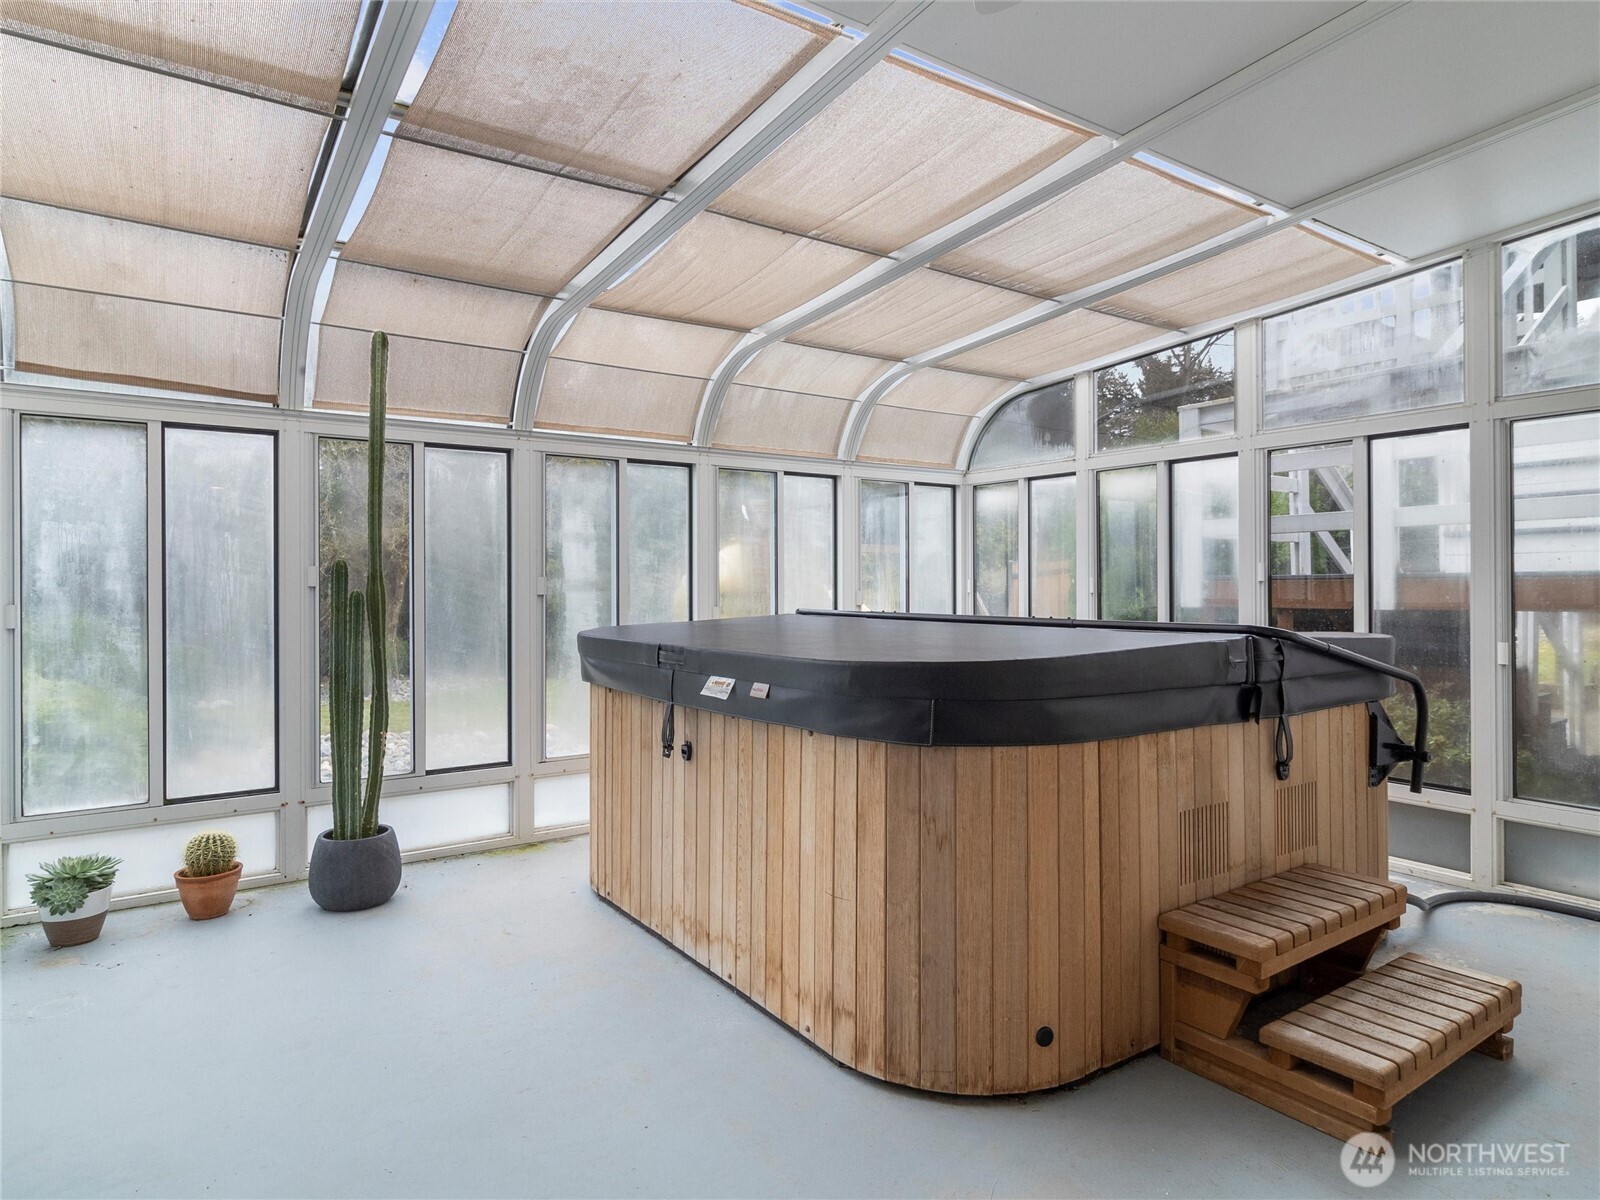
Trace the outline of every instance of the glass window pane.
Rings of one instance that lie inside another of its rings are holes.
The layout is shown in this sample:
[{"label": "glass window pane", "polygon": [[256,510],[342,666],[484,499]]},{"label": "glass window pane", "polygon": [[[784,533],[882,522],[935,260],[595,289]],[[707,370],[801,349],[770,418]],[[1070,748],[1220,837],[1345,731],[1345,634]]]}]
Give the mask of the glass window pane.
[{"label": "glass window pane", "polygon": [[1514,789],[1518,796],[1591,806],[1600,805],[1600,543],[1600,413],[1590,412],[1516,423],[1513,427],[1513,585],[1516,653],[1513,689]]},{"label": "glass window pane", "polygon": [[[319,683],[320,777],[324,783],[331,779],[331,741],[328,712],[329,686],[331,567],[341,558],[347,561],[351,590],[364,589],[368,568],[367,495],[367,441],[324,438],[318,442],[319,567]],[[390,442],[385,454],[383,571],[388,609],[386,627],[392,640],[388,650],[390,726],[385,748],[384,775],[402,775],[412,772],[411,671],[411,607],[409,599],[411,556],[411,446]],[[367,739],[362,737],[362,771],[366,770]]]},{"label": "glass window pane", "polygon": [[21,752],[23,813],[29,815],[139,804],[148,800],[147,549],[146,435],[145,426],[25,417],[21,420]]},{"label": "glass window pane", "polygon": [[1503,387],[1505,395],[1600,383],[1600,215],[1508,244],[1502,250]]},{"label": "glass window pane", "polygon": [[911,495],[911,560],[910,609],[915,612],[943,614],[955,613],[955,489],[949,486],[914,484]]},{"label": "glass window pane", "polygon": [[1099,473],[1099,610],[1102,620],[1158,620],[1159,611],[1157,572],[1157,466],[1146,466]]},{"label": "glass window pane", "polygon": [[585,755],[589,748],[589,691],[581,677],[576,635],[584,630],[616,623],[615,581],[617,493],[616,463],[610,460],[551,456],[545,458],[545,758]]},{"label": "glass window pane", "polygon": [[631,623],[679,621],[691,619],[691,491],[691,470],[688,466],[631,462],[626,465],[628,527],[629,601],[625,620]]},{"label": "glass window pane", "polygon": [[1231,457],[1177,462],[1171,470],[1173,618],[1178,621],[1234,623],[1238,621],[1238,458]]},{"label": "glass window pane", "polygon": [[1068,380],[1018,397],[1006,403],[985,427],[974,448],[969,470],[1030,464],[1067,458],[1074,454],[1075,411],[1074,406],[1074,380]]},{"label": "glass window pane", "polygon": [[1076,479],[1073,475],[1030,481],[1030,554],[1032,615],[1043,617],[1076,617],[1076,528],[1077,524]]},{"label": "glass window pane", "polygon": [[779,574],[782,593],[782,611],[791,612],[801,608],[833,608],[835,592],[835,489],[832,477],[785,474],[783,478],[782,507],[782,557]]},{"label": "glass window pane", "polygon": [[974,526],[974,610],[976,615],[1022,615],[1022,600],[1019,576],[1019,537],[1018,490],[1016,483],[1001,483],[973,488]]},{"label": "glass window pane", "polygon": [[[1469,632],[1470,514],[1469,437],[1465,429],[1374,439],[1371,444],[1372,546],[1372,629],[1395,638],[1395,664],[1420,675],[1427,686],[1430,710],[1429,749],[1433,757],[1426,774],[1429,786],[1470,789],[1470,645]],[[1404,737],[1411,738],[1415,716],[1410,688],[1399,687],[1384,705]]]},{"label": "glass window pane", "polygon": [[776,477],[772,472],[719,469],[717,490],[718,532],[718,609],[723,617],[773,614],[776,607]]},{"label": "glass window pane", "polygon": [[1098,446],[1101,450],[1188,440],[1234,432],[1234,346],[1232,329],[1096,372],[1094,383]]},{"label": "glass window pane", "polygon": [[1264,420],[1271,428],[1463,402],[1463,319],[1461,262],[1455,261],[1263,321]]},{"label": "glass window pane", "polygon": [[905,610],[908,503],[908,484],[863,480],[860,486],[861,607],[864,611],[897,612]]},{"label": "glass window pane", "polygon": [[164,432],[165,653],[166,657],[166,795],[171,800],[271,789],[277,783],[277,704],[275,566],[275,440],[271,434],[169,427]]},{"label": "glass window pane", "polygon": [[1282,628],[1314,633],[1353,630],[1354,590],[1351,537],[1355,493],[1350,443],[1278,451],[1272,454],[1269,504],[1271,533],[1269,599],[1269,624]]},{"label": "glass window pane", "polygon": [[424,452],[424,598],[425,768],[430,771],[510,762],[509,456],[501,452],[427,447]]}]

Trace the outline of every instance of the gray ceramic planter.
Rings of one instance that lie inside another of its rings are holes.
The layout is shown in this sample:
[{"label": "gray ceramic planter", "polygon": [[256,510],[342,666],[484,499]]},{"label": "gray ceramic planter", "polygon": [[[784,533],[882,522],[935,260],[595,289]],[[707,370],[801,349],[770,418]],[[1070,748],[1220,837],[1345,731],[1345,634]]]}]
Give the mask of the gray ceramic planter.
[{"label": "gray ceramic planter", "polygon": [[326,911],[355,911],[383,905],[396,893],[401,877],[401,855],[394,832],[390,827],[380,825],[378,834],[372,837],[352,840],[334,840],[328,830],[319,835],[314,845],[308,880],[311,897]]}]

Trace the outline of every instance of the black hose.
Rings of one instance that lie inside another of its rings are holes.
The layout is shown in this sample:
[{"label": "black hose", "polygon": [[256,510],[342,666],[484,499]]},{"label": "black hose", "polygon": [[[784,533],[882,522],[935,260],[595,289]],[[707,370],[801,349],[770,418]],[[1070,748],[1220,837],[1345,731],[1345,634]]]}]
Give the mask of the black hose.
[{"label": "black hose", "polygon": [[1424,897],[1408,892],[1408,904],[1418,906],[1425,914],[1443,905],[1468,902],[1516,906],[1557,913],[1593,921],[1600,920],[1600,909],[1560,900],[1517,893],[1470,890],[1455,890]]},{"label": "black hose", "polygon": [[1416,710],[1416,730],[1411,754],[1412,768],[1409,791],[1421,793],[1424,765],[1430,759],[1426,749],[1429,712],[1425,686],[1417,675],[1395,666],[1297,632],[1269,626],[1220,623],[1173,623],[1062,618],[864,612],[852,610],[801,609],[797,615],[840,616],[883,619],[978,624],[1105,628],[1135,631],[1181,631],[1244,634],[1298,645],[1338,660],[1351,663],[1407,683],[1413,691]]}]

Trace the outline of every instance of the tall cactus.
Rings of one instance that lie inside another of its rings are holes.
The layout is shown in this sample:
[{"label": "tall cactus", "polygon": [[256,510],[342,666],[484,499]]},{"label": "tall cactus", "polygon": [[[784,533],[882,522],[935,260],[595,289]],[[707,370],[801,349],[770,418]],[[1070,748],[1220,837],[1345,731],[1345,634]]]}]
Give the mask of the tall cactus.
[{"label": "tall cactus", "polygon": [[[374,836],[378,830],[378,810],[389,721],[386,617],[386,591],[382,569],[388,337],[379,331],[372,337],[368,454],[368,566],[365,592],[349,590],[349,565],[341,558],[331,568],[330,627],[330,718],[334,839],[345,840]],[[364,660],[370,661],[371,710],[368,743],[368,771],[365,789],[361,787],[360,756],[363,726]]]}]

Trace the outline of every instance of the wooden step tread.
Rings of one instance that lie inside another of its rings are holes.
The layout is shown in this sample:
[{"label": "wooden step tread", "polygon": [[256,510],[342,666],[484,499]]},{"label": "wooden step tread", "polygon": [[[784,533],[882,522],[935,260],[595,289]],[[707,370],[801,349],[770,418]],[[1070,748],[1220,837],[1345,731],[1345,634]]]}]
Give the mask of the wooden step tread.
[{"label": "wooden step tread", "polygon": [[1427,1074],[1435,1060],[1459,1056],[1464,1041],[1471,1045],[1503,1026],[1520,1011],[1521,988],[1518,982],[1447,966],[1406,953],[1260,1029],[1260,1043],[1377,1089],[1402,1087],[1414,1076]]},{"label": "wooden step tread", "polygon": [[1403,911],[1407,895],[1404,886],[1308,864],[1163,914],[1159,920],[1160,929],[1250,961],[1265,962],[1318,942],[1337,943],[1350,927],[1378,916],[1398,917]]}]

